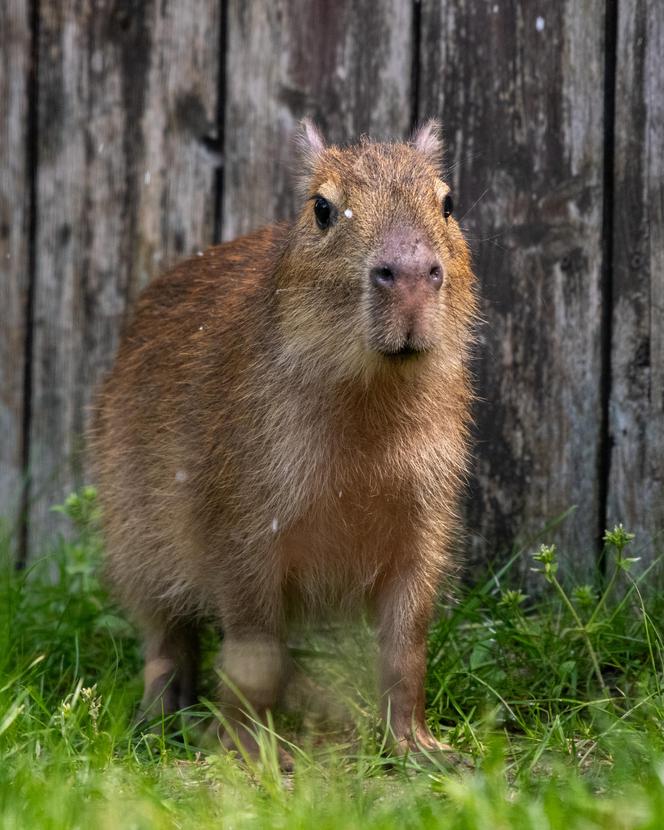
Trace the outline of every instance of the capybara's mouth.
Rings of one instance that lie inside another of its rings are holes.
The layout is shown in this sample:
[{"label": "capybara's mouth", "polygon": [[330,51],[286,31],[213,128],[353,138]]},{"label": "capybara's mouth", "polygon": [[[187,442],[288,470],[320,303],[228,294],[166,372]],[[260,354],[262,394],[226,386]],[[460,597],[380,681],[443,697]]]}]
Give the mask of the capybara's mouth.
[{"label": "capybara's mouth", "polygon": [[405,342],[402,347],[396,350],[385,350],[380,353],[385,357],[391,360],[410,360],[418,358],[425,354],[427,350],[424,348],[419,348]]}]

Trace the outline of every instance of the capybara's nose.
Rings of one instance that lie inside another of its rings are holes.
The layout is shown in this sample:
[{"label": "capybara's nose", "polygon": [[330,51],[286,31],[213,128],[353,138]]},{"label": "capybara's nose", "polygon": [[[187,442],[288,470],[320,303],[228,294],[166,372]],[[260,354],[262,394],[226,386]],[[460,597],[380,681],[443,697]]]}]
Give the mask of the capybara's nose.
[{"label": "capybara's nose", "polygon": [[437,291],[441,288],[443,281],[443,267],[422,233],[410,228],[398,228],[389,233],[379,251],[375,264],[370,270],[369,275],[370,281],[374,287],[382,292],[391,292],[398,288],[402,291],[419,290],[425,285]]}]

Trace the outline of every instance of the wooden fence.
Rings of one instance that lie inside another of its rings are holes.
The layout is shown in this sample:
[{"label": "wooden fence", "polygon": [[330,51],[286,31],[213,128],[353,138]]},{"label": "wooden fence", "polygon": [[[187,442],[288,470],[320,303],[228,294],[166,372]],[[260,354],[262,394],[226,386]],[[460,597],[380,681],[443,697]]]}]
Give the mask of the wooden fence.
[{"label": "wooden fence", "polygon": [[112,362],[120,329],[140,289],[168,264],[219,239],[227,239],[294,211],[289,137],[301,116],[313,115],[330,139],[341,142],[365,132],[377,138],[405,136],[422,117],[439,116],[445,125],[447,174],[474,253],[486,317],[476,367],[481,399],[477,406],[477,461],[467,509],[473,564],[530,538],[572,505],[577,509],[556,532],[567,553],[583,566],[597,561],[600,529],[619,520],[638,533],[648,556],[664,523],[664,6],[660,0],[290,0],[3,0],[0,20],[0,513],[14,523],[18,557],[36,554],[60,521],[49,509],[85,478],[79,451],[85,414],[94,386]]}]

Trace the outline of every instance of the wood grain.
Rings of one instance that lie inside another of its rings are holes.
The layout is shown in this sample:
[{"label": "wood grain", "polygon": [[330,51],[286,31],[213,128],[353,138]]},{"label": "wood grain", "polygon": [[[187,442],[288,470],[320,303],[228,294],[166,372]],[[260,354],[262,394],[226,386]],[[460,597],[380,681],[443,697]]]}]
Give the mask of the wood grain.
[{"label": "wood grain", "polygon": [[[622,521],[638,534],[648,560],[664,545],[664,198],[660,167],[664,151],[664,99],[661,94],[664,8],[658,0],[568,0],[558,4],[521,0],[375,0],[251,0],[62,0],[6,0],[0,20],[0,515],[15,523],[22,486],[24,423],[28,422],[31,555],[61,525],[48,508],[86,478],[81,448],[87,408],[99,379],[112,361],[120,330],[139,291],[162,268],[211,242],[221,231],[227,239],[294,212],[296,161],[290,140],[299,118],[313,116],[331,141],[349,141],[364,131],[377,139],[407,135],[415,117],[440,116],[446,128],[448,177],[474,252],[486,317],[475,363],[481,398],[477,408],[477,464],[467,511],[472,553],[470,572],[521,543],[530,551],[546,524],[575,504],[576,512],[546,539],[556,539],[581,571],[592,568],[601,521]],[[617,6],[617,61],[605,40],[606,12]],[[615,74],[615,120],[605,124],[605,92],[612,94]],[[37,23],[37,98],[32,97],[31,72]],[[613,130],[615,165],[604,153]],[[33,298],[32,327],[27,329],[29,295]],[[601,416],[608,399],[608,430]]]},{"label": "wood grain", "polygon": [[[537,532],[573,505],[577,511],[548,540],[557,539],[579,570],[593,566],[598,522],[600,426],[602,223],[603,177],[604,4],[599,0],[553,3],[461,0],[455,3],[423,0],[419,115],[440,115],[447,135],[447,166],[460,217],[471,239],[487,322],[482,328],[476,368],[481,399],[477,407],[477,467],[468,510],[468,523],[474,535],[473,561],[484,563],[509,552],[515,542],[533,549]],[[525,573],[531,564],[526,555],[521,563]]]},{"label": "wood grain", "polygon": [[212,242],[215,207],[215,173],[219,158],[207,148],[216,131],[220,15],[219,4],[213,0],[182,3],[68,0],[40,5],[37,266],[35,289],[34,352],[30,441],[31,513],[30,535],[32,551],[60,525],[49,509],[83,479],[83,461],[80,451],[88,404],[97,382],[112,361],[122,323],[139,289],[166,264]]},{"label": "wood grain", "polygon": [[402,137],[408,132],[411,121],[411,76],[413,33],[411,4],[395,0],[344,0],[334,3],[312,0],[230,0],[228,10],[228,49],[226,69],[225,164],[223,207],[223,239],[229,239],[276,219],[290,218],[295,208],[293,147],[290,140],[298,121],[306,114],[314,118],[330,141],[350,141],[364,131],[375,138]]},{"label": "wood grain", "polygon": [[664,179],[662,169],[664,158],[664,108],[662,60],[664,53],[664,6],[657,0],[620,0],[618,7],[618,32],[616,78],[616,125],[615,138],[613,302],[612,325],[610,433],[612,443],[608,497],[608,525],[621,521],[638,536],[636,544],[647,560],[664,550]]},{"label": "wood grain", "polygon": [[25,347],[26,343],[26,320],[29,273],[30,200],[29,147],[29,85],[32,43],[28,0],[10,0],[0,15],[0,517],[7,522],[14,542],[22,491]]}]

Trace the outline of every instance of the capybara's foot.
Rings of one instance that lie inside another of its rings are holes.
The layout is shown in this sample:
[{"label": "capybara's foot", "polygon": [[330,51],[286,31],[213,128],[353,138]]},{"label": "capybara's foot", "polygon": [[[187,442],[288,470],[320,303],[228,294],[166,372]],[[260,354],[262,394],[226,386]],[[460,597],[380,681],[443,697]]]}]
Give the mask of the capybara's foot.
[{"label": "capybara's foot", "polygon": [[432,756],[437,761],[449,767],[459,769],[472,767],[468,759],[455,750],[448,744],[438,740],[432,734],[427,726],[416,726],[404,733],[394,736],[394,754],[401,756],[417,753],[421,755]]}]

